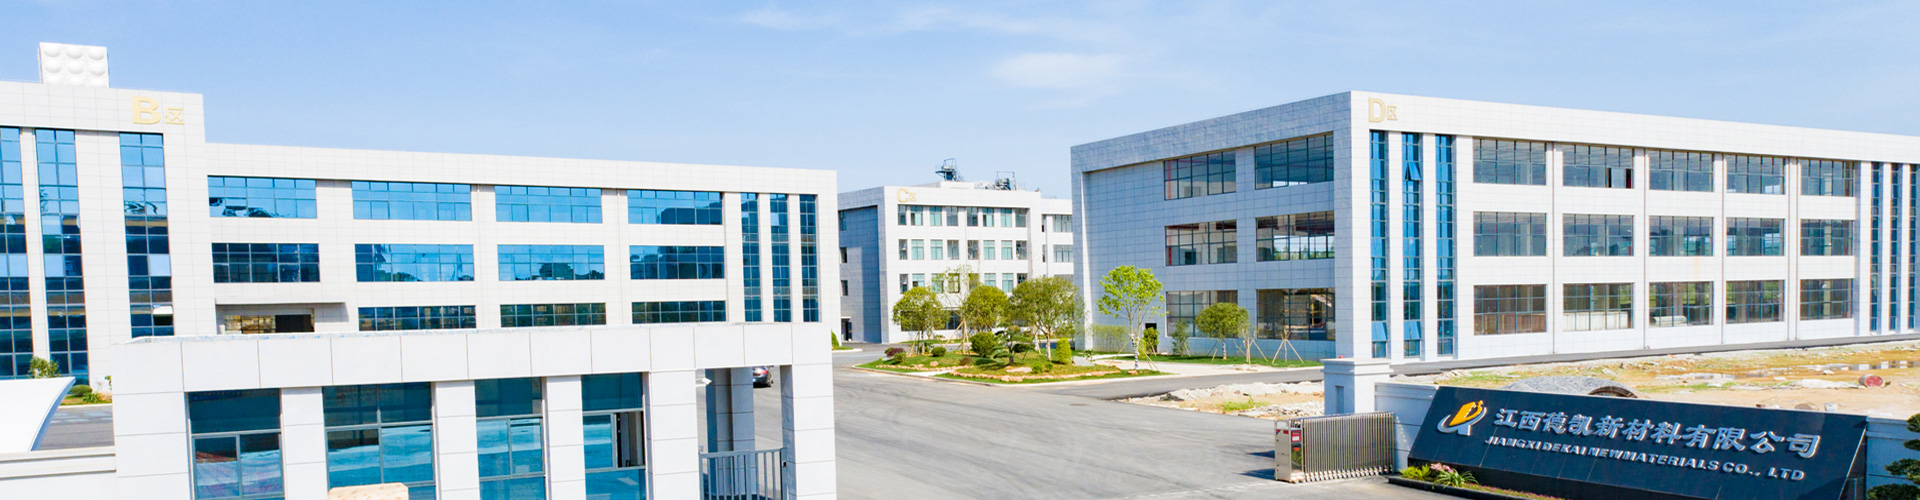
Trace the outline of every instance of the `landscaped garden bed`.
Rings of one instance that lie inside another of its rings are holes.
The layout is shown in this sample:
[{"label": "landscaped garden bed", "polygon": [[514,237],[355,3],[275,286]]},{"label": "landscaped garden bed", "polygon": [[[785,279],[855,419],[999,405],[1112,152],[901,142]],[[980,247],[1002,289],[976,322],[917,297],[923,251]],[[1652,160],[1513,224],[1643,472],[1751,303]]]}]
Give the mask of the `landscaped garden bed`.
[{"label": "landscaped garden bed", "polygon": [[1564,500],[1557,497],[1505,489],[1478,484],[1471,473],[1455,470],[1443,464],[1435,463],[1430,465],[1408,467],[1401,470],[1399,476],[1388,476],[1390,484],[1430,491],[1458,497],[1482,500]]}]

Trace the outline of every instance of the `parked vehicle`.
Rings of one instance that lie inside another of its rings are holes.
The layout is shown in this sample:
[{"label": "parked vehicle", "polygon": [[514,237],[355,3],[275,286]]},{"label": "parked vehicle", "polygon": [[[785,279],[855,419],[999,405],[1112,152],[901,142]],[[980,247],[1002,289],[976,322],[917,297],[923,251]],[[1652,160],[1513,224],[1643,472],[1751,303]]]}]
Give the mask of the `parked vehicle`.
[{"label": "parked vehicle", "polygon": [[772,386],[771,374],[769,367],[761,366],[752,368],[752,374],[753,386],[756,388],[768,388]]}]

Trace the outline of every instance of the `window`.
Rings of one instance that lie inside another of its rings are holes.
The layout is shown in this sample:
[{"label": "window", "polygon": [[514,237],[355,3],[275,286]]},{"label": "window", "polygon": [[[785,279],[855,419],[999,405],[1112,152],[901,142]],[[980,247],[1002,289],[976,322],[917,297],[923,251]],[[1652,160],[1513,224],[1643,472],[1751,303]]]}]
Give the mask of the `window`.
[{"label": "window", "polygon": [[583,410],[582,418],[586,499],[640,499],[644,496],[646,475],[644,393],[641,374],[615,374],[587,375],[581,377]]},{"label": "window", "polygon": [[911,251],[911,260],[926,260],[926,255],[924,245],[924,240],[918,239],[909,240]]},{"label": "window", "polygon": [[1546,162],[1548,146],[1546,142],[1520,141],[1482,138],[1474,141],[1475,156],[1474,170],[1475,182],[1482,183],[1546,186]]},{"label": "window", "polygon": [[1376,358],[1387,358],[1386,346],[1388,297],[1387,285],[1388,263],[1388,137],[1386,131],[1369,131],[1370,273],[1370,326],[1373,345],[1372,356]]},{"label": "window", "polygon": [[1547,293],[1545,285],[1475,285],[1475,297],[1474,310],[1476,335],[1489,335],[1546,332]]},{"label": "window", "polygon": [[471,186],[466,184],[448,184],[392,182],[352,181],[351,186],[354,202],[354,219],[369,220],[408,220],[471,221]]},{"label": "window", "polygon": [[1726,322],[1730,324],[1776,322],[1781,320],[1782,298],[1782,282],[1777,280],[1763,281],[1727,281],[1727,309]]},{"label": "window", "polygon": [[1565,178],[1560,181],[1565,185],[1575,187],[1587,187],[1629,189],[1633,189],[1633,149],[1604,146],[1591,146],[1576,144],[1568,147],[1567,155],[1561,163],[1561,172]]},{"label": "window", "polygon": [[721,192],[628,190],[630,224],[705,225],[718,225],[722,223]]},{"label": "window", "polygon": [[258,389],[252,390],[197,392],[186,394],[192,449],[192,476],[194,499],[276,499],[282,497],[284,488],[281,457],[280,434],[281,401],[279,389]]},{"label": "window", "polygon": [[1237,258],[1236,230],[1237,221],[1224,221],[1166,226],[1167,265],[1172,266],[1235,263]]},{"label": "window", "polygon": [[1744,218],[1727,218],[1728,256],[1783,256],[1782,219]]},{"label": "window", "polygon": [[946,245],[946,251],[949,260],[961,260],[960,246],[960,240],[947,240]]},{"label": "window", "polygon": [[967,260],[981,260],[980,244],[980,240],[969,240],[967,243]]},{"label": "window", "polygon": [[840,288],[842,292],[841,295],[844,297],[849,295],[849,284],[848,280],[840,280]]},{"label": "window", "polygon": [[[742,275],[744,294],[744,322],[759,322],[763,320],[763,294],[761,286],[761,251],[759,221],[759,195],[755,193],[742,193],[741,214],[742,242]],[[846,251],[842,248],[842,261],[846,263]]]},{"label": "window", "polygon": [[1656,190],[1702,192],[1712,192],[1714,172],[1713,155],[1709,153],[1678,151],[1648,151],[1650,172],[1649,189]]},{"label": "window", "polygon": [[1852,306],[1852,279],[1818,279],[1816,280],[1800,280],[1801,309],[1800,320],[1844,319],[1851,318]]},{"label": "window", "polygon": [[481,500],[539,500],[545,498],[543,413],[542,378],[521,378],[514,379],[478,380],[474,382],[476,410],[478,472]]},{"label": "window", "polygon": [[982,243],[984,259],[982,260],[998,260],[998,253],[995,248],[997,244],[997,242],[993,240],[984,240]]},{"label": "window", "polygon": [[1784,194],[1784,179],[1787,160],[1785,158],[1741,155],[1726,155],[1725,160],[1728,173],[1728,193],[1769,194]]},{"label": "window", "polygon": [[1564,248],[1564,256],[1632,256],[1634,215],[1563,214],[1564,222],[1563,230]]},{"label": "window", "polygon": [[[790,249],[791,235],[791,222],[789,208],[789,195],[779,193],[769,194],[770,231],[772,247],[771,254],[771,269],[773,285],[772,309],[774,322],[792,322],[792,266]],[[716,265],[715,266],[713,278],[722,278]]]},{"label": "window", "polygon": [[1475,212],[1475,256],[1545,256],[1547,249],[1547,213]]},{"label": "window", "polygon": [[164,139],[162,134],[119,133],[125,235],[129,281],[129,318],[132,338],[173,335],[171,314],[155,314],[160,310],[171,306],[171,255],[170,251]]},{"label": "window", "polygon": [[[1848,256],[1853,255],[1852,241],[1854,220],[1801,220],[1801,256]],[[1897,224],[1894,233],[1897,239],[1898,231]],[[1896,263],[1898,254],[1896,245]]]},{"label": "window", "polygon": [[1414,133],[1402,133],[1402,213],[1403,307],[1402,320],[1408,320],[1404,325],[1403,354],[1409,357],[1420,356],[1423,334],[1420,320],[1424,317],[1423,281],[1425,277],[1423,271],[1423,183],[1424,176],[1422,135]]},{"label": "window", "polygon": [[1334,257],[1335,235],[1333,212],[1326,211],[1256,218],[1257,261],[1329,259]]},{"label": "window", "polygon": [[0,255],[4,255],[0,267],[0,379],[31,377],[30,361],[34,354],[29,286],[28,246],[25,226],[27,222],[22,175],[23,171],[20,130],[15,128],[0,128]]},{"label": "window", "polygon": [[1044,215],[1042,231],[1044,232],[1049,231],[1066,233],[1073,232],[1072,223],[1072,219],[1070,214],[1051,214]]},{"label": "window", "polygon": [[296,218],[317,218],[316,191],[316,181],[307,179],[291,179],[208,176],[211,217]]},{"label": "window", "polygon": [[1012,243],[1012,251],[1011,260],[1029,260],[1029,255],[1028,242],[1024,240],[1015,240],[1017,241],[1003,242],[1003,253],[1008,248],[1005,243]]},{"label": "window", "polygon": [[1628,329],[1633,327],[1632,319],[1633,283],[1614,283],[1610,284],[1563,284],[1563,314],[1565,323],[1561,331],[1591,331]]},{"label": "window", "polygon": [[1165,299],[1168,325],[1167,333],[1178,325],[1187,324],[1193,337],[1206,337],[1210,335],[1192,326],[1198,313],[1214,303],[1237,303],[1237,291],[1229,290],[1220,290],[1216,291],[1167,291]]},{"label": "window", "polygon": [[1802,194],[1812,196],[1830,196],[1853,197],[1857,163],[1832,160],[1801,160],[1802,182]]},{"label": "window", "polygon": [[1712,282],[1673,282],[1671,283],[1651,283],[1650,297],[1651,301],[1649,328],[1665,327],[1713,325],[1712,309],[1713,305]]},{"label": "window", "polygon": [[[632,246],[630,251],[631,279],[724,279],[723,247],[711,246]],[[776,281],[780,281],[781,269],[776,268]],[[775,253],[776,265],[780,261],[778,252]]]},{"label": "window", "polygon": [[1335,296],[1332,289],[1317,288],[1313,289],[1270,289],[1257,291],[1257,337],[1263,339],[1316,340],[1338,340],[1335,331]]},{"label": "window", "polygon": [[602,222],[601,190],[592,188],[577,188],[522,186],[495,186],[497,221],[524,222],[598,223]]},{"label": "window", "polygon": [[897,240],[898,246],[898,260],[910,260],[909,245],[909,240],[905,239]]},{"label": "window", "polygon": [[1314,135],[1256,147],[1254,152],[1256,167],[1256,189],[1262,189],[1333,181],[1333,143],[1331,134]]},{"label": "window", "polygon": [[396,244],[356,244],[356,273],[358,282],[400,282],[473,281],[475,264],[472,245]]},{"label": "window", "polygon": [[1446,356],[1455,355],[1456,334],[1455,311],[1456,223],[1455,200],[1455,137],[1446,135],[1435,135],[1435,204],[1436,276],[1435,301],[1437,322],[1436,327],[1436,354]]},{"label": "window", "polygon": [[552,326],[602,325],[606,324],[604,303],[578,303],[576,304],[540,304],[500,305],[502,328]]},{"label": "window", "polygon": [[634,302],[632,306],[633,312],[633,322],[637,324],[712,322],[726,322],[726,312],[725,301],[709,301]]},{"label": "window", "polygon": [[1070,244],[1056,244],[1052,246],[1053,250],[1053,262],[1058,263],[1072,263],[1074,260],[1074,246]]},{"label": "window", "polygon": [[61,374],[83,377],[90,369],[86,327],[85,288],[82,265],[79,184],[75,135],[73,131],[43,129],[34,132],[37,159],[43,255],[45,260],[48,328],[50,357],[60,368]]},{"label": "window", "polygon": [[1712,233],[1714,221],[1713,217],[1649,216],[1650,256],[1714,256]]},{"label": "window", "polygon": [[476,329],[475,306],[407,306],[405,307],[358,307],[360,331],[386,331],[440,329]]},{"label": "window", "polygon": [[432,416],[432,395],[429,383],[394,384],[323,387],[328,487],[335,488],[400,482],[408,487],[411,499],[435,499],[434,450]]},{"label": "window", "polygon": [[1165,199],[1169,200],[1221,194],[1235,192],[1235,160],[1233,151],[1224,151],[1163,161]]},{"label": "window", "polygon": [[258,243],[212,243],[214,282],[219,283],[271,283],[320,282],[318,244]]},{"label": "window", "polygon": [[605,278],[604,252],[602,246],[592,245],[500,245],[498,250],[499,276],[500,281],[545,280],[600,280]]}]

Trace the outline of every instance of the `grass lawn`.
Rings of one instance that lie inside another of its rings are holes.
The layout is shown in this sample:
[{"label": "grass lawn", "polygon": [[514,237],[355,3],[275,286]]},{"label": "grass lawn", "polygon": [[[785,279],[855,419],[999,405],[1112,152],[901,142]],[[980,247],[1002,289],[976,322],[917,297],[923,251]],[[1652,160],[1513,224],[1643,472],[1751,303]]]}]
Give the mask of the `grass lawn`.
[{"label": "grass lawn", "polygon": [[[1010,385],[1091,380],[1138,377],[1162,375],[1166,373],[1148,370],[1139,370],[1131,373],[1120,370],[1095,370],[1083,372],[1087,375],[1065,378],[1021,378],[1010,380],[1003,380],[999,378],[975,377],[962,376],[951,373],[935,375],[940,378]],[[1063,373],[1073,373],[1068,369],[1091,368],[1089,367],[1055,366],[1052,372],[1040,375],[1059,375]],[[1007,375],[1001,370],[983,370],[970,368],[960,371],[999,375]],[[1029,374],[1010,374],[1016,376]]]},{"label": "grass lawn", "polygon": [[945,356],[937,357],[928,355],[922,356],[908,356],[900,363],[896,364],[890,363],[884,358],[856,366],[864,368],[906,373],[950,369],[956,367],[971,366],[973,357],[961,354],[950,353]]},{"label": "grass lawn", "polygon": [[[1206,356],[1193,356],[1167,355],[1157,354],[1148,356],[1152,361],[1224,365],[1237,365],[1246,364],[1244,358],[1236,357],[1230,357],[1226,359]],[[1251,364],[1281,368],[1314,367],[1323,365],[1319,361],[1286,359],[1268,360],[1256,356],[1251,360]]]}]

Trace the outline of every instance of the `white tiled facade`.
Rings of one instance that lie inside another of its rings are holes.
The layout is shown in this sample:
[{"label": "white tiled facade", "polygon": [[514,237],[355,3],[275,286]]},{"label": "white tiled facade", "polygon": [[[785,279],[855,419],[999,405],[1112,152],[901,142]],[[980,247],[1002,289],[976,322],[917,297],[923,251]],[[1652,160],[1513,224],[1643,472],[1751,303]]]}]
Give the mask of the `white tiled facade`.
[{"label": "white tiled facade", "polygon": [[[1151,269],[1170,291],[1237,290],[1239,305],[1258,315],[1258,290],[1331,288],[1336,299],[1333,341],[1295,341],[1293,345],[1308,357],[1376,357],[1375,331],[1384,332],[1386,357],[1398,361],[1611,351],[1859,336],[1912,331],[1912,234],[1895,235],[1913,229],[1913,192],[1891,195],[1896,175],[1910,192],[1920,157],[1920,138],[1913,137],[1442,99],[1354,91],[1121,137],[1073,147],[1073,201],[1084,248],[1074,274],[1096,299],[1098,278],[1122,264]],[[1335,223],[1334,259],[1261,261],[1255,255],[1255,218],[1332,210]],[[1333,170],[1330,181],[1255,190],[1255,147],[1314,135],[1329,135]],[[1437,143],[1453,140],[1454,353],[1440,353],[1436,300],[1438,259]],[[1476,335],[1476,286],[1545,285],[1544,331]],[[1475,143],[1483,138],[1546,142],[1544,186],[1475,182]],[[1547,231],[1545,256],[1476,256],[1475,213],[1544,213]],[[1566,284],[1630,283],[1632,327],[1571,331],[1562,300]],[[1237,263],[1167,266],[1166,225],[1237,220]],[[1216,152],[1232,155],[1237,189],[1227,193],[1167,200],[1163,161]],[[1633,230],[1631,256],[1566,256],[1564,217],[1569,214],[1631,215]],[[1573,187],[1563,177],[1564,162],[1575,146],[1627,147],[1632,157],[1631,188]],[[1712,291],[1711,323],[1688,326],[1652,326],[1650,286],[1678,282],[1708,282]],[[1376,130],[1385,138],[1385,321],[1375,321],[1372,308],[1371,141]],[[1713,250],[1710,256],[1653,256],[1649,249],[1650,217],[1710,217]],[[1649,189],[1650,151],[1698,152],[1712,155],[1712,188],[1703,192]],[[1781,281],[1780,320],[1729,324],[1727,281]],[[1737,155],[1776,157],[1786,160],[1782,195],[1728,192],[1728,158]],[[1782,219],[1783,250],[1779,256],[1728,256],[1729,218]],[[1851,279],[1851,311],[1840,319],[1802,319],[1800,280]],[[1852,221],[1852,252],[1848,255],[1801,255],[1801,224],[1808,219]],[[1813,160],[1834,160],[1852,171],[1852,196],[1802,194],[1802,169]],[[1418,234],[1408,234],[1406,145],[1419,139]],[[1417,245],[1421,312],[1415,320],[1403,317],[1410,245]],[[1877,253],[1870,241],[1874,209],[1884,216]],[[1411,349],[1406,342],[1410,324],[1422,333]],[[1880,172],[1884,196],[1876,199],[1873,172]],[[1095,315],[1095,322],[1119,324],[1119,319]],[[1260,344],[1271,353],[1277,340]],[[1871,278],[1876,259],[1881,276]]]},{"label": "white tiled facade", "polygon": [[[1071,201],[1045,197],[1038,191],[1003,190],[976,183],[944,181],[920,186],[884,186],[840,194],[842,262],[841,277],[847,281],[842,306],[843,335],[854,341],[886,343],[910,340],[913,332],[903,331],[892,320],[892,307],[907,287],[915,286],[914,275],[926,277],[965,265],[972,274],[993,275],[996,284],[1010,292],[1020,279],[1072,275],[1072,261],[1057,259],[1059,249],[1069,255],[1079,253],[1070,227],[1055,227],[1058,220],[1071,220]],[[956,219],[959,225],[902,224],[902,211],[916,207],[943,207],[1013,209],[1026,211],[1024,227],[969,226],[964,214]],[[969,244],[992,245],[997,252],[1004,243],[1026,244],[1026,256],[1011,258],[969,258]],[[910,244],[915,243],[958,241],[959,256],[939,250],[941,258],[933,258],[934,250],[924,247],[916,260]],[[943,302],[955,306],[962,297],[957,293],[940,294]],[[935,334],[952,334],[949,329]]]},{"label": "white tiled facade", "polygon": [[[203,98],[197,94],[106,88],[105,48],[45,44],[41,63],[46,83],[0,82],[0,128],[19,131],[27,221],[37,221],[36,134],[74,133],[90,382],[113,393],[121,498],[195,499],[185,397],[195,392],[277,388],[282,402],[280,436],[286,498],[325,499],[329,490],[320,398],[325,387],[423,382],[433,387],[434,478],[441,499],[477,498],[473,397],[475,380],[534,377],[545,387],[546,499],[582,499],[580,377],[601,374],[639,374],[645,385],[646,498],[699,498],[702,451],[722,451],[697,442],[696,381],[717,380],[707,392],[743,386],[749,367],[770,366],[782,396],[784,498],[830,499],[835,495],[829,338],[839,306],[837,266],[821,265],[839,245],[835,225],[835,173],[816,170],[219,144],[206,142]],[[153,268],[171,276],[171,295],[157,312],[171,312],[172,334],[133,339],[126,216],[121,133],[160,134],[164,141],[169,266]],[[447,183],[471,186],[469,220],[369,220],[355,217],[354,181]],[[472,245],[472,280],[365,283],[356,272],[355,244],[431,244]],[[215,283],[212,245],[219,243],[317,243],[320,277],[316,282]],[[315,213],[311,218],[222,217],[208,211],[210,176],[313,180]],[[596,223],[496,221],[496,187],[533,186],[599,189],[601,220]],[[604,251],[602,279],[507,281],[500,278],[499,245],[595,245]],[[629,246],[713,246],[724,249],[723,278],[635,280],[628,271]],[[628,190],[719,192],[722,217],[717,225],[640,224],[629,221]],[[473,329],[362,332],[361,307],[471,306]],[[503,328],[501,305],[603,304],[604,325]],[[49,356],[48,301],[41,224],[25,223],[34,357]],[[724,301],[725,315],[712,321],[635,324],[634,302]],[[224,328],[234,315],[312,315],[312,333],[241,335]],[[746,297],[742,207],[747,195],[756,196],[759,296]],[[751,418],[751,397],[734,410]],[[784,212],[775,213],[775,196],[784,197]],[[749,302],[758,302],[758,319],[748,313]]]}]

